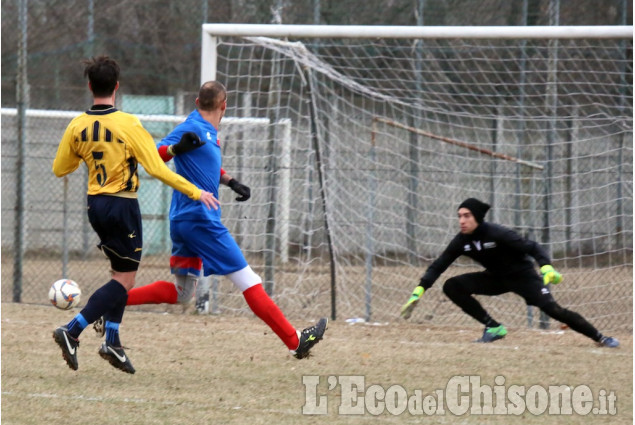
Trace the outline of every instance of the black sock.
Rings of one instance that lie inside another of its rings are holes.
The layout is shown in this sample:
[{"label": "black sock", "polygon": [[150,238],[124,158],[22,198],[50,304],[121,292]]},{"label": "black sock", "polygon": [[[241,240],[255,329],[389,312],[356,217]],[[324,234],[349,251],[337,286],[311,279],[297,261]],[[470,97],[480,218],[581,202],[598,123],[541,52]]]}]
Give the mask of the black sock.
[{"label": "black sock", "polygon": [[486,327],[491,328],[497,327],[501,325],[501,324],[493,319],[488,315],[482,321],[482,322]]},{"label": "black sock", "polygon": [[[98,289],[92,294],[87,303],[80,313],[88,324],[95,322],[99,318],[104,315],[114,307],[120,305],[122,298],[125,306],[127,295],[127,291],[117,280],[111,280]],[[68,333],[76,339],[83,330],[78,327],[73,327],[73,329]]]},{"label": "black sock", "polygon": [[124,314],[128,296],[126,293],[126,296],[122,298],[118,306],[113,307],[111,310],[104,315],[105,321],[106,341],[112,345],[116,347],[121,347],[122,345],[120,341],[119,334],[119,327],[122,321],[123,315]]}]

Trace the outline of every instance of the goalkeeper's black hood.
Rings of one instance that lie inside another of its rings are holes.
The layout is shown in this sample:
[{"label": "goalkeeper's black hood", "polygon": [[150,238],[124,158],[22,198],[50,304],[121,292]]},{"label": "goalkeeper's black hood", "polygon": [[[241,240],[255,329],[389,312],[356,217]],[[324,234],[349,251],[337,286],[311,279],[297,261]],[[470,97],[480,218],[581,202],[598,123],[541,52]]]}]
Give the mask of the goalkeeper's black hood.
[{"label": "goalkeeper's black hood", "polygon": [[468,198],[460,204],[457,210],[461,208],[466,208],[471,211],[472,215],[474,216],[476,220],[479,224],[484,221],[484,217],[487,212],[491,206],[477,199],[473,198]]}]

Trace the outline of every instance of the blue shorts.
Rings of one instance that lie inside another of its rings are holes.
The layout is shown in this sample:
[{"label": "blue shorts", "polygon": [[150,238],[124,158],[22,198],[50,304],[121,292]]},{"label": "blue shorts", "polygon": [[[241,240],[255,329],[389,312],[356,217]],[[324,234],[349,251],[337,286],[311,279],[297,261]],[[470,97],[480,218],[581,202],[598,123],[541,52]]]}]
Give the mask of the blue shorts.
[{"label": "blue shorts", "polygon": [[197,257],[202,259],[204,275],[207,276],[212,274],[223,276],[241,270],[248,265],[239,247],[225,226],[221,222],[203,221],[170,221],[170,233],[172,241],[172,257]]},{"label": "blue shorts", "polygon": [[107,195],[89,195],[87,199],[88,217],[92,227],[100,238],[100,242],[98,246],[110,260],[112,270],[119,272],[137,271],[142,255],[142,225],[140,209],[136,198],[129,198]]}]

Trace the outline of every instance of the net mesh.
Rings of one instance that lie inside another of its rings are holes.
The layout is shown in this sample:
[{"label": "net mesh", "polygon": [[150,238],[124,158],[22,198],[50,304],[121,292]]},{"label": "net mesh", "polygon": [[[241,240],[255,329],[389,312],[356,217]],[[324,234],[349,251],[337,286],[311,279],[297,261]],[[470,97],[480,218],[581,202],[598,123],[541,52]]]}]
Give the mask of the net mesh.
[{"label": "net mesh", "polygon": [[[439,255],[457,231],[456,207],[467,197],[476,197],[494,206],[486,217],[543,244],[552,256],[554,265],[564,276],[564,283],[551,288],[560,304],[578,312],[602,330],[632,329],[632,40],[507,40],[301,39],[279,40],[263,37],[219,38],[216,77],[228,88],[228,110],[220,130],[224,169],[251,188],[252,199],[240,204],[230,189],[222,188],[223,220],[280,308],[292,321],[334,314],[339,319],[358,318],[382,322],[398,320],[399,310],[431,261]],[[26,114],[26,206],[23,302],[46,302],[48,287],[63,272],[89,294],[104,283],[107,263],[94,248],[97,242],[85,216],[85,171],[71,174],[65,184],[51,177],[50,168],[56,147],[70,118],[68,111]],[[169,188],[145,176],[139,192],[144,221],[144,256],[137,280],[139,285],[169,278]],[[16,111],[2,110],[2,281],[12,281],[18,171]],[[447,299],[441,289],[446,278],[480,268],[466,259],[459,259],[426,294],[410,320],[418,323],[478,325]],[[510,326],[537,326],[538,316],[513,294],[479,299],[494,318]],[[211,278],[210,310],[221,313],[250,314],[242,296],[226,278]],[[181,117],[141,117],[149,130],[158,122],[167,123],[154,135],[159,140]],[[13,287],[2,285],[2,298],[11,299]]]},{"label": "net mesh", "polygon": [[[275,223],[290,230],[290,261],[275,265],[275,295],[288,310],[329,311],[335,290],[338,317],[361,317],[378,321],[397,319],[399,308],[430,261],[437,257],[457,231],[455,208],[466,197],[476,197],[494,205],[487,217],[545,245],[568,283],[552,289],[560,302],[603,326],[632,326],[632,99],[630,42],[610,40],[405,40],[395,39],[279,40],[265,37],[221,38],[218,47],[217,79],[226,83],[231,97],[250,96],[249,114],[292,120],[292,145],[289,179],[291,205],[287,223]],[[471,262],[459,260],[425,296],[426,305],[416,311],[412,319],[442,323],[474,323],[443,297],[440,289],[445,278],[476,269]],[[521,299],[513,295],[481,300],[493,315],[510,324],[525,325],[529,314]],[[264,184],[256,192],[276,191],[259,171],[245,179]],[[277,150],[262,152],[264,158],[275,167]],[[244,248],[258,259],[265,245]]]}]

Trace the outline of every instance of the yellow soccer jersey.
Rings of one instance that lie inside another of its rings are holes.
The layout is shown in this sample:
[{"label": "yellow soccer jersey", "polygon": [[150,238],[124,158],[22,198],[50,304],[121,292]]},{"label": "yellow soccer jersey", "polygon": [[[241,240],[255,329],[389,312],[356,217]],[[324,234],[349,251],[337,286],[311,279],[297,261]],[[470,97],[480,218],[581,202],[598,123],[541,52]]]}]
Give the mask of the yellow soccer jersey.
[{"label": "yellow soccer jersey", "polygon": [[201,190],[184,178],[169,169],[159,155],[152,137],[143,127],[136,116],[119,111],[115,107],[102,110],[90,110],[73,119],[67,128],[60,142],[53,164],[53,171],[56,176],[61,177],[75,171],[83,160],[89,169],[88,184],[88,195],[105,194],[117,194],[121,196],[129,196],[137,192],[139,185],[137,170],[137,164],[141,164],[149,174],[195,200],[200,199]]}]

